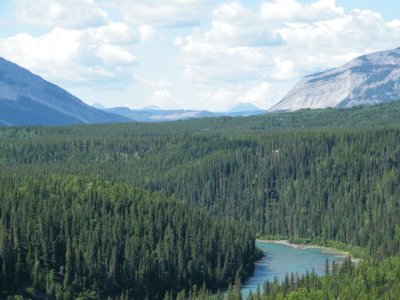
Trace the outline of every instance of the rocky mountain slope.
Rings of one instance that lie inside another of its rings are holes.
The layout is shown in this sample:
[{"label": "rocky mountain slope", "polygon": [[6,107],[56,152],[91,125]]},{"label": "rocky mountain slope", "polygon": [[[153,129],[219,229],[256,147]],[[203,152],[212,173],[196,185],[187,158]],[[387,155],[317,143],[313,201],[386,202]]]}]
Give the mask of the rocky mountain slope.
[{"label": "rocky mountain slope", "polygon": [[268,111],[292,111],[305,108],[325,108],[330,107],[345,108],[360,105],[369,105],[393,101],[400,100],[400,48],[392,50],[377,52],[361,56],[340,67],[329,70],[304,77],[283,99]]}]

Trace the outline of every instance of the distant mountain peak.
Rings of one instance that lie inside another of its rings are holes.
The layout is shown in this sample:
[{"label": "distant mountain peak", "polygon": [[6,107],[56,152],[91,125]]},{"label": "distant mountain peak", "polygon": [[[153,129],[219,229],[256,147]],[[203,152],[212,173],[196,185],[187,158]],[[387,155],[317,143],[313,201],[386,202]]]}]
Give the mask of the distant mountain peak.
[{"label": "distant mountain peak", "polygon": [[395,49],[367,54],[358,57],[343,66],[325,71],[305,76],[301,81],[292,88],[282,100],[270,109],[270,111],[276,111],[283,110],[292,111],[305,108],[325,108],[330,107],[345,108],[360,105],[369,105],[393,101],[400,100],[400,47]]},{"label": "distant mountain peak", "polygon": [[241,112],[247,112],[260,111],[261,109],[254,105],[250,103],[239,103],[235,105],[228,111],[232,113]]}]

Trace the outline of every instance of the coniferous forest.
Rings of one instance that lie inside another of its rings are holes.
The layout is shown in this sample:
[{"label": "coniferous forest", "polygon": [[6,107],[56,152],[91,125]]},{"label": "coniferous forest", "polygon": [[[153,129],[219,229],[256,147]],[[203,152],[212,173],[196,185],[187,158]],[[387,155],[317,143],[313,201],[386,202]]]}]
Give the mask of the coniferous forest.
[{"label": "coniferous forest", "polygon": [[260,255],[255,246],[255,236],[266,236],[293,239],[305,239],[319,243],[339,243],[362,249],[363,260],[357,267],[348,262],[321,278],[311,274],[282,283],[266,283],[253,299],[397,299],[400,295],[400,168],[400,104],[394,103],[374,107],[343,110],[310,110],[245,118],[221,118],[174,122],[163,124],[135,124],[0,128],[0,299],[19,295],[33,299],[93,299],[102,298],[142,299],[222,297],[217,291],[230,286],[226,298],[236,298],[239,284],[251,273],[253,263]]}]

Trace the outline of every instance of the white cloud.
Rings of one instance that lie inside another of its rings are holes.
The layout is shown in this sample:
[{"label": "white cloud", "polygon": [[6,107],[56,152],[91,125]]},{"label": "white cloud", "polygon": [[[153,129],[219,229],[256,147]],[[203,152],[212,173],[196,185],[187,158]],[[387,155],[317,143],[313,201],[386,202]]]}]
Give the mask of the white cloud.
[{"label": "white cloud", "polygon": [[134,55],[127,51],[122,49],[115,46],[108,45],[102,46],[101,46],[97,48],[96,52],[96,56],[100,58],[104,63],[107,67],[108,66],[131,65],[136,63],[137,59]]},{"label": "white cloud", "polygon": [[393,20],[387,23],[387,25],[391,28],[399,30],[400,28],[400,20]]},{"label": "white cloud", "polygon": [[279,33],[271,29],[267,26],[260,26],[262,20],[260,14],[245,8],[237,2],[223,3],[215,8],[212,14],[213,19],[211,29],[204,34],[204,39],[212,43],[221,44],[235,47],[248,46],[252,47],[265,46],[272,46],[281,44],[282,40]]},{"label": "white cloud", "polygon": [[213,110],[225,111],[227,109],[239,103],[250,103],[262,108],[267,109],[277,102],[282,95],[283,90],[272,85],[269,82],[263,81],[250,84],[227,85],[223,87],[212,89],[209,88],[200,92],[198,96],[203,106],[212,103]]},{"label": "white cloud", "polygon": [[204,104],[208,104],[212,103],[213,110],[217,110],[222,111],[231,106],[232,103],[236,103],[237,101],[237,91],[227,88],[220,88],[214,91],[206,90],[205,91],[200,93],[199,97]]},{"label": "white cloud", "polygon": [[[186,36],[175,39],[175,44],[181,48],[180,62],[184,67],[184,74],[187,79],[205,86],[219,82],[219,88],[213,92],[207,92],[202,95],[219,105],[231,101],[251,99],[252,95],[257,100],[257,104],[266,107],[272,98],[276,103],[282,95],[283,87],[294,84],[300,77],[310,73],[338,66],[361,54],[396,47],[400,37],[400,20],[386,22],[381,15],[369,10],[354,10],[347,12],[342,8],[337,6],[334,0],[319,0],[306,5],[294,0],[275,0],[262,3],[258,9],[248,9],[238,2],[231,2],[218,5],[212,13],[211,27],[206,30],[197,30]],[[239,84],[247,86],[254,85],[244,95],[234,86]],[[260,88],[259,82],[265,84]],[[260,102],[264,98],[264,106]]]},{"label": "white cloud", "polygon": [[263,100],[264,97],[267,96],[270,89],[270,84],[267,82],[261,82],[260,85],[251,88],[246,91],[244,95],[239,98],[240,101],[243,102],[258,103]]},{"label": "white cloud", "polygon": [[264,2],[261,6],[261,15],[263,19],[270,23],[297,22],[312,22],[325,20],[340,17],[343,13],[343,9],[335,6],[335,0],[321,0],[309,4],[303,5],[299,2],[295,0],[275,0],[272,2]]},{"label": "white cloud", "polygon": [[[134,93],[139,100],[163,106],[179,105],[224,109],[240,102],[249,102],[264,108],[273,105],[303,75],[340,65],[357,56],[369,52],[397,47],[400,39],[400,20],[386,21],[380,14],[373,11],[356,9],[347,11],[337,5],[335,0],[317,0],[303,4],[296,0],[261,0],[258,7],[249,8],[246,1],[208,0],[16,0],[17,26],[34,25],[48,27],[49,32],[36,36],[38,28],[26,28],[30,34],[22,33],[12,37],[0,38],[0,55],[15,62],[52,81],[70,83],[70,86],[98,84],[113,84],[115,92],[111,98],[118,98],[115,84],[134,81],[140,85],[131,85],[126,99],[130,99]],[[140,76],[132,67],[140,60]],[[173,30],[164,30],[171,27],[180,27]],[[178,31],[181,36],[174,36]],[[193,95],[193,100],[186,100]]]},{"label": "white cloud", "polygon": [[286,59],[282,60],[278,58],[274,58],[274,68],[272,69],[271,78],[275,80],[286,80],[298,77],[298,75],[294,70],[294,64],[291,59]]},{"label": "white cloud", "polygon": [[266,57],[261,54],[257,49],[242,47],[231,48],[223,46],[214,46],[210,44],[193,41],[189,41],[183,48],[182,62],[185,67],[184,74],[186,78],[191,79],[201,83],[216,82],[239,82],[251,80],[256,80],[263,76],[263,70],[268,64]]},{"label": "white cloud", "polygon": [[169,90],[166,88],[162,88],[164,89],[157,90],[153,92],[149,103],[151,103],[157,106],[164,107],[170,107],[172,102],[174,102],[174,98],[171,94]]},{"label": "white cloud", "polygon": [[83,32],[82,39],[86,39],[87,43],[115,44],[119,45],[128,44],[139,42],[141,33],[134,31],[131,27],[124,23],[118,22],[112,22],[108,24],[103,26],[93,28],[89,28]]},{"label": "white cloud", "polygon": [[244,93],[244,94],[239,97],[238,102],[251,103],[257,106],[264,107],[262,108],[267,108],[274,103],[276,99],[270,98],[273,94],[270,83],[266,82],[261,82],[260,84],[253,87],[248,88]]},{"label": "white cloud", "polygon": [[139,28],[140,37],[140,41],[143,42],[147,42],[153,39],[156,34],[156,33],[152,26],[148,25],[141,25]]},{"label": "white cloud", "polygon": [[16,0],[16,15],[18,20],[22,23],[33,25],[52,27],[57,26],[67,28],[80,28],[100,26],[108,23],[108,16],[106,12],[99,8],[93,0]]},{"label": "white cloud", "polygon": [[209,4],[216,2],[212,0],[137,0],[133,1],[127,0],[120,0],[113,3],[120,10],[126,22],[134,24],[150,24],[158,26],[173,27],[188,27],[200,24],[204,19],[208,11]]},{"label": "white cloud", "polygon": [[0,39],[0,55],[46,78],[57,82],[94,83],[108,82],[112,80],[122,81],[130,76],[129,67],[138,61],[132,51],[132,45],[137,42],[136,35],[126,32],[123,25],[115,24],[110,24],[105,26],[83,30],[71,30],[59,28],[55,28],[48,33],[35,37],[29,34],[23,33],[12,37]]},{"label": "white cloud", "polygon": [[134,79],[144,87],[147,89],[154,90],[161,90],[170,87],[172,84],[172,82],[165,78],[158,79],[148,79],[138,74],[134,74]]}]

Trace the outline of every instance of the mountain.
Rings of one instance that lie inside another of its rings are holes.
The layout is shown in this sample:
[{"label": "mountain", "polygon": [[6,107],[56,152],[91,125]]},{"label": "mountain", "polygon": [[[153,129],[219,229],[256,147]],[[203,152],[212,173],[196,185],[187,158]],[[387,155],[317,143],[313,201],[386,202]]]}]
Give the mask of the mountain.
[{"label": "mountain", "polygon": [[127,107],[104,108],[103,111],[125,117],[137,122],[162,122],[182,120],[198,118],[228,116],[232,117],[264,114],[266,112],[250,104],[240,104],[227,112],[214,112],[203,110],[197,110],[177,109],[165,110],[155,106],[151,106],[140,109],[130,109]]},{"label": "mountain", "polygon": [[232,107],[229,111],[230,113],[247,112],[264,111],[254,105],[250,103],[240,103]]},{"label": "mountain", "polygon": [[304,77],[282,100],[270,109],[270,111],[292,111],[305,108],[325,108],[329,107],[344,108],[360,105],[369,105],[399,100],[400,98],[400,48],[397,49],[377,52],[361,56],[340,67],[329,70]]},{"label": "mountain", "polygon": [[101,111],[87,105],[77,98],[61,88],[47,81],[25,69],[0,57],[0,125],[60,125],[71,124],[94,123],[110,123],[128,121],[128,119]]},{"label": "mountain", "polygon": [[157,107],[145,108],[137,110],[131,109],[127,107],[117,107],[113,108],[104,109],[104,111],[110,113],[122,116],[128,118],[132,121],[141,122],[162,122],[180,120],[195,118],[206,117],[218,116],[218,114],[206,111],[186,110],[182,109],[172,110],[163,110]]}]

